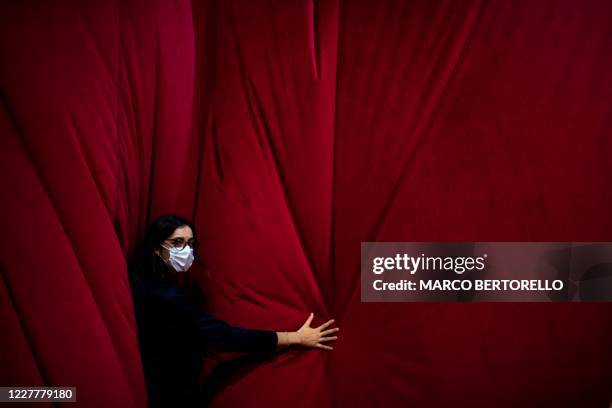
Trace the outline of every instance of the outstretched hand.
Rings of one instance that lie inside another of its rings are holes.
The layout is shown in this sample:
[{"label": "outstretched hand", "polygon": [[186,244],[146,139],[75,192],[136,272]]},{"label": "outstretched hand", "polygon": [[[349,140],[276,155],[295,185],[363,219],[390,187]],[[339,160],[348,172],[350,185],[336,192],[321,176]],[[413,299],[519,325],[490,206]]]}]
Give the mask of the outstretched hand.
[{"label": "outstretched hand", "polygon": [[332,334],[338,332],[339,328],[327,328],[334,323],[334,318],[328,321],[315,328],[311,327],[310,326],[314,317],[314,313],[311,313],[307,319],[297,332],[300,336],[300,340],[299,344],[306,347],[317,348],[328,350],[333,350],[333,347],[323,344],[330,341],[336,340],[338,336],[332,336]]}]

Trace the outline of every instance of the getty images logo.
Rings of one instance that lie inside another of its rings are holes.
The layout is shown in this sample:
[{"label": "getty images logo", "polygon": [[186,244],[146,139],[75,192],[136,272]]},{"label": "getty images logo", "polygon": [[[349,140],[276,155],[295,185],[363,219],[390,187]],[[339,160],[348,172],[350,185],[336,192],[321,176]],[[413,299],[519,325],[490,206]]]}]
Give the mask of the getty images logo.
[{"label": "getty images logo", "polygon": [[485,262],[487,255],[486,253],[481,256],[445,256],[425,256],[425,253],[418,256],[412,256],[405,253],[389,257],[373,257],[372,270],[373,274],[381,274],[387,271],[393,270],[404,271],[414,275],[418,271],[452,271],[459,275],[465,272],[474,270],[481,271],[486,267]]}]

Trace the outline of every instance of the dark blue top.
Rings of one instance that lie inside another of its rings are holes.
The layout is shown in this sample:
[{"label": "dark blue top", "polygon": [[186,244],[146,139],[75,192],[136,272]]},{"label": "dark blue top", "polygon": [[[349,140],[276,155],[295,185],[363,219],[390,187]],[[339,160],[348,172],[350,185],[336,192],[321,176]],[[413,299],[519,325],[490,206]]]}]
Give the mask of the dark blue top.
[{"label": "dark blue top", "polygon": [[140,348],[150,407],[175,406],[201,406],[202,393],[198,386],[201,369],[201,352],[209,348],[217,351],[250,352],[270,352],[276,350],[277,338],[275,331],[248,329],[233,326],[201,311],[190,302],[185,292],[177,287],[145,279],[132,287]]}]

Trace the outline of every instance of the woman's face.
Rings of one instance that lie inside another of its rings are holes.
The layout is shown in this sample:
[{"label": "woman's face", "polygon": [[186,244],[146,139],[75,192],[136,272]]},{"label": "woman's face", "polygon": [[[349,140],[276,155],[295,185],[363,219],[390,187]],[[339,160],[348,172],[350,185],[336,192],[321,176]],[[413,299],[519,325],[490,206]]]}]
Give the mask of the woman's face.
[{"label": "woman's face", "polygon": [[192,229],[188,226],[183,226],[174,230],[174,231],[162,244],[161,250],[156,250],[156,253],[161,256],[163,260],[168,260],[169,256],[168,249],[174,247],[180,249],[184,248],[184,246],[188,245],[193,247],[193,242],[194,242]]}]

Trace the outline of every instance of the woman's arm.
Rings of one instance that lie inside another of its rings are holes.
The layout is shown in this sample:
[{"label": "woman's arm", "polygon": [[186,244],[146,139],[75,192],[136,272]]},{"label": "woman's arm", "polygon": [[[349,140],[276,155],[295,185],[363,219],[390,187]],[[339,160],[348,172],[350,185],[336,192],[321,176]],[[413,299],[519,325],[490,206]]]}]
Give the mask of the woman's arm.
[{"label": "woman's arm", "polygon": [[306,321],[298,331],[294,332],[276,332],[278,339],[278,347],[289,346],[294,344],[306,347],[317,348],[328,350],[333,350],[333,347],[321,343],[336,340],[338,336],[330,336],[334,333],[338,332],[340,328],[326,329],[334,322],[334,318],[315,328],[309,327],[315,314],[311,313]]},{"label": "woman's arm", "polygon": [[315,328],[309,327],[314,317],[312,312],[305,323],[296,332],[279,332],[238,327],[230,324],[203,312],[191,304],[183,290],[176,288],[169,288],[164,295],[178,318],[185,320],[188,327],[197,336],[203,347],[209,346],[220,352],[265,352],[293,345],[329,350],[333,348],[322,343],[337,339],[337,336],[329,336],[339,330],[338,328],[324,330],[333,323],[333,319]]},{"label": "woman's arm", "polygon": [[163,290],[164,305],[171,310],[172,315],[194,336],[203,349],[209,347],[220,352],[266,352],[276,350],[278,341],[276,332],[267,330],[261,330],[237,327],[204,312],[192,304],[183,290],[175,287],[170,287]]}]

